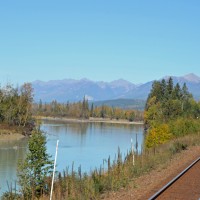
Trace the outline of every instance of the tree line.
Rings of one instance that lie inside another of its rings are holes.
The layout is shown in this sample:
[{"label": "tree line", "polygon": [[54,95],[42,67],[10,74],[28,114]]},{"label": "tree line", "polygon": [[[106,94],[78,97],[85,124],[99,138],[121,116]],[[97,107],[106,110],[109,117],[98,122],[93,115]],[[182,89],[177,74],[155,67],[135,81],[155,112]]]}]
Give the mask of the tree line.
[{"label": "tree line", "polygon": [[200,126],[198,120],[200,113],[200,102],[195,101],[192,95],[188,90],[187,86],[184,82],[182,88],[178,82],[175,86],[171,77],[166,81],[164,78],[160,81],[156,81],[152,84],[152,88],[147,99],[144,114],[144,119],[145,127],[148,133],[146,140],[146,146],[149,147],[156,146],[165,142],[172,138],[181,136],[185,135],[189,133],[195,133],[200,131]]},{"label": "tree line", "polygon": [[11,84],[7,84],[6,86],[0,88],[0,125],[6,125],[9,127],[18,127],[24,129],[28,127],[33,127],[33,114],[36,115],[48,116],[57,117],[63,117],[74,118],[89,119],[90,117],[97,118],[104,118],[117,119],[115,120],[122,119],[132,121],[143,121],[143,112],[135,110],[125,110],[120,108],[107,106],[106,105],[98,106],[94,106],[94,104],[89,105],[88,100],[84,98],[83,100],[78,102],[72,103],[66,102],[68,103],[59,103],[55,100],[50,103],[43,103],[41,99],[37,105],[33,101],[33,89],[31,83],[25,83],[20,87],[15,87]]},{"label": "tree line", "polygon": [[38,104],[34,104],[34,108],[33,110],[35,115],[47,116],[56,117],[63,117],[74,118],[89,119],[90,117],[95,118],[106,118],[119,120],[120,119],[132,121],[142,121],[143,119],[143,113],[142,111],[132,110],[125,110],[120,108],[107,106],[107,105],[98,106],[94,106],[94,104],[89,105],[88,100],[84,98],[82,101],[72,103],[66,102],[68,103],[59,103],[55,100],[50,103],[43,103],[41,99]]},{"label": "tree line", "polygon": [[0,87],[0,123],[2,124],[6,124],[10,126],[25,127],[31,126],[32,122],[32,111],[33,95],[33,91],[32,87],[30,83],[24,83],[19,89],[18,87],[14,88],[11,84],[8,84],[4,87]]}]

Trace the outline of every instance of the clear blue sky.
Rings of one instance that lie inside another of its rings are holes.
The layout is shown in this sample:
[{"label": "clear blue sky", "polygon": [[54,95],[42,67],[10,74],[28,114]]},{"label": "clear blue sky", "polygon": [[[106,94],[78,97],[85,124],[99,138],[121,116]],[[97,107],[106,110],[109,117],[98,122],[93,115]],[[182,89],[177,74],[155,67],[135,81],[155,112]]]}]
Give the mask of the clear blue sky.
[{"label": "clear blue sky", "polygon": [[122,78],[130,81],[134,83],[143,83],[154,79],[158,79],[166,75],[172,75],[181,76],[186,74],[192,72],[200,76],[200,1],[198,0],[132,0],[69,0],[57,1],[43,0],[25,1],[19,0],[0,1],[0,82],[8,81],[20,84],[27,81],[33,81],[38,79],[43,81],[70,78],[76,79],[87,78],[96,81],[110,81]]}]

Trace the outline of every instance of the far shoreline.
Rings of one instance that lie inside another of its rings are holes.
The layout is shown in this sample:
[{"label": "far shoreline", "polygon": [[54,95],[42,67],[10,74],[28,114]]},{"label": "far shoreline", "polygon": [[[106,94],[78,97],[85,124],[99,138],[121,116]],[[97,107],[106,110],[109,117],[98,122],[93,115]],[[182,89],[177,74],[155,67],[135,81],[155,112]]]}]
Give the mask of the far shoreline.
[{"label": "far shoreline", "polygon": [[0,134],[0,142],[3,141],[9,141],[20,140],[24,138],[25,138],[25,136],[19,133],[14,133],[10,134]]},{"label": "far shoreline", "polygon": [[87,123],[105,123],[122,124],[129,124],[138,125],[142,125],[144,124],[143,121],[136,121],[120,120],[112,119],[112,120],[108,118],[94,118],[90,117],[89,119],[79,119],[73,118],[57,117],[50,117],[38,116],[34,116],[35,119],[40,120],[51,120],[55,121],[70,122]]}]

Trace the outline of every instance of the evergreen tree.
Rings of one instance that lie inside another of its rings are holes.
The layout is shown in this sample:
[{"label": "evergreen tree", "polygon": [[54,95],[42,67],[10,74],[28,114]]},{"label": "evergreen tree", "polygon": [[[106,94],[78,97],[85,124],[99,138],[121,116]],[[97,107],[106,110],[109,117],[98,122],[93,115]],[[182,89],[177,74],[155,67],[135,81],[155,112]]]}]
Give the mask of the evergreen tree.
[{"label": "evergreen tree", "polygon": [[173,87],[173,81],[172,77],[170,77],[167,82],[165,93],[165,97],[167,100],[171,98],[172,97]]},{"label": "evergreen tree", "polygon": [[89,106],[88,101],[84,96],[83,102],[82,100],[81,110],[80,117],[83,118],[88,119],[89,117]]},{"label": "evergreen tree", "polygon": [[106,116],[106,110],[105,105],[102,105],[101,107],[100,116],[101,118],[105,118]]},{"label": "evergreen tree", "polygon": [[40,98],[39,105],[39,112],[42,112],[43,108],[43,104],[41,99]]},{"label": "evergreen tree", "polygon": [[18,170],[19,186],[20,184],[22,194],[23,194],[24,199],[29,199],[37,197],[38,198],[39,197],[49,189],[46,183],[45,184],[45,180],[50,173],[53,168],[53,163],[50,159],[50,157],[47,153],[46,144],[46,138],[40,130],[41,129],[36,129],[32,132],[32,136],[30,139],[28,143],[28,152],[25,160],[24,161],[19,163]]},{"label": "evergreen tree", "polygon": [[157,102],[162,100],[163,96],[162,90],[162,86],[160,82],[159,81],[155,81],[152,87],[152,97],[155,96],[156,96],[156,100]]},{"label": "evergreen tree", "polygon": [[190,94],[186,85],[186,83],[184,83],[182,89],[181,97],[182,103],[182,112],[183,110],[186,114],[188,111],[189,108],[190,110],[190,104],[189,99],[193,98],[192,97],[192,94]]},{"label": "evergreen tree", "polygon": [[172,94],[172,98],[175,99],[180,100],[181,98],[181,94],[182,96],[181,92],[181,88],[179,84],[180,83],[177,83],[174,88]]},{"label": "evergreen tree", "polygon": [[182,89],[182,97],[185,98],[185,99],[190,97],[192,95],[190,94],[189,93],[186,83],[184,83]]},{"label": "evergreen tree", "polygon": [[161,84],[161,89],[162,99],[163,99],[165,94],[167,85],[166,84],[166,80],[164,79],[162,79]]},{"label": "evergreen tree", "polygon": [[90,117],[94,117],[94,104],[92,103],[90,111]]}]

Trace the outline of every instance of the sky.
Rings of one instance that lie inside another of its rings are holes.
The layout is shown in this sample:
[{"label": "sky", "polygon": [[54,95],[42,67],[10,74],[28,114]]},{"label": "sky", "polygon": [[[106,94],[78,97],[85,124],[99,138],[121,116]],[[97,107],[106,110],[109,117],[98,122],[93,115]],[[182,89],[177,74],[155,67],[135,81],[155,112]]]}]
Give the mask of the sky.
[{"label": "sky", "polygon": [[38,80],[46,81],[51,80],[58,80],[70,78],[75,79],[87,78],[94,81],[113,81],[121,78],[137,84],[161,78],[167,75],[181,76],[190,73],[194,73],[200,77],[200,0],[139,0],[62,0],[55,1],[47,0],[36,0],[32,1],[22,0],[9,0],[7,1],[0,1],[0,83],[9,82],[16,84]]}]

